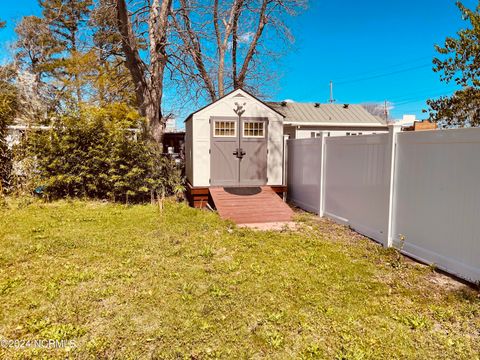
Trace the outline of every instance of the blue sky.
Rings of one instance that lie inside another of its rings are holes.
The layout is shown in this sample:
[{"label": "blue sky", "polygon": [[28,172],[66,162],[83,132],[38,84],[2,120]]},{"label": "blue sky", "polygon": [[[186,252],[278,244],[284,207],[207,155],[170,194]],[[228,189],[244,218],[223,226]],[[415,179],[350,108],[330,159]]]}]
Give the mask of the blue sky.
[{"label": "blue sky", "polygon": [[[375,0],[367,1],[349,0],[337,1],[311,0],[309,9],[291,21],[291,29],[297,40],[292,50],[283,60],[283,75],[273,100],[291,99],[297,101],[327,102],[329,97],[329,80],[334,82],[334,98],[341,103],[382,102],[386,100],[393,103],[392,115],[396,118],[401,118],[402,114],[416,114],[418,118],[426,117],[421,111],[425,107],[425,100],[431,97],[450,94],[454,90],[454,86],[441,83],[438,75],[431,70],[431,60],[435,55],[434,44],[442,44],[446,36],[451,36],[467,24],[462,20],[453,0]],[[8,45],[14,40],[13,26],[24,15],[38,14],[37,0],[17,0],[0,9],[0,18],[8,22],[8,28],[0,32],[0,61],[4,61],[9,55]],[[474,0],[465,0],[464,4],[473,8],[478,3]]]},{"label": "blue sky", "polygon": [[[426,116],[420,111],[426,107],[425,102],[429,97],[450,94],[454,86],[441,83],[438,75],[432,71],[431,60],[435,55],[434,44],[442,44],[447,36],[452,36],[461,28],[466,26],[453,0],[428,0],[320,1],[312,1],[309,10],[303,15],[295,19],[292,27],[297,39],[296,50],[285,58],[285,73],[277,99],[290,98],[296,101],[327,101],[329,97],[329,80],[334,82],[334,97],[340,103],[382,102],[386,100],[393,103],[392,115],[396,118],[401,118],[402,114],[416,114],[420,119]],[[473,8],[476,2],[469,0],[463,3]]]}]

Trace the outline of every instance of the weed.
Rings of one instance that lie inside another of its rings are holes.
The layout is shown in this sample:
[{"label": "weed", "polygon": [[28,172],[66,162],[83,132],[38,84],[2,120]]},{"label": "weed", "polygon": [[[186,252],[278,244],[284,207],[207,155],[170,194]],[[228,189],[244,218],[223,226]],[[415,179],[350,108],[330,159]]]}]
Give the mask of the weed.
[{"label": "weed", "polygon": [[284,341],[284,338],[282,334],[276,331],[270,331],[266,333],[266,341],[268,345],[275,349],[279,349],[283,345]]},{"label": "weed", "polygon": [[212,259],[214,255],[214,251],[212,247],[213,246],[208,245],[204,245],[202,250],[201,255],[203,258],[207,260],[211,260]]},{"label": "weed", "polygon": [[422,329],[427,329],[431,327],[431,325],[429,321],[423,316],[419,315],[402,315],[394,318],[399,321],[413,330]]},{"label": "weed", "polygon": [[223,298],[228,296],[229,295],[227,291],[224,289],[216,285],[212,285],[210,288],[210,294],[214,297],[219,298]]}]

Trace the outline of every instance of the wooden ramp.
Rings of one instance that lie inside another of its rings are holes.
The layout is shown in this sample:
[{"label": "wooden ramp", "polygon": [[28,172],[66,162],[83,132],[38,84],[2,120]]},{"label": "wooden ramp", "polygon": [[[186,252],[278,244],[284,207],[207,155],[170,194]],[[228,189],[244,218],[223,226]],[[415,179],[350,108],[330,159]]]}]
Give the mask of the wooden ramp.
[{"label": "wooden ramp", "polygon": [[261,223],[288,222],[292,221],[293,212],[287,204],[268,186],[261,186],[262,191],[259,194],[244,196],[235,195],[228,193],[221,187],[211,187],[209,190],[217,211],[222,218],[231,220],[237,224],[252,224]]}]

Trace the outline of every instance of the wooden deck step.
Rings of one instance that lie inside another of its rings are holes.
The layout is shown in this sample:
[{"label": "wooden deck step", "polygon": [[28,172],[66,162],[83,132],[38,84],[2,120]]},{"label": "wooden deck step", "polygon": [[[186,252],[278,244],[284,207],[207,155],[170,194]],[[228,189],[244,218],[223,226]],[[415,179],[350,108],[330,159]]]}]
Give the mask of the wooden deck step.
[{"label": "wooden deck step", "polygon": [[221,187],[212,187],[209,189],[216,208],[219,214],[222,218],[231,220],[237,224],[248,224],[278,222],[287,222],[292,221],[293,216],[293,212],[287,204],[283,202],[281,198],[268,186],[261,186],[262,191],[258,195],[240,196],[228,193]]}]

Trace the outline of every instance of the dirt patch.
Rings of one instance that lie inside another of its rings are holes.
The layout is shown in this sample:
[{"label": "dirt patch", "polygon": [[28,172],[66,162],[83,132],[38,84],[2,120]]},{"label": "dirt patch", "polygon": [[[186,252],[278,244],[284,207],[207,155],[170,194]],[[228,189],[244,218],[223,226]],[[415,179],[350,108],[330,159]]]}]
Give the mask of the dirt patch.
[{"label": "dirt patch", "polygon": [[254,230],[265,231],[273,231],[292,230],[296,230],[298,225],[294,222],[269,222],[267,223],[257,223],[245,224],[237,225],[240,227],[249,228]]}]

